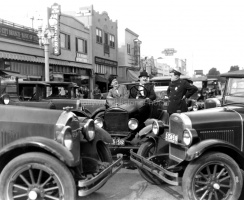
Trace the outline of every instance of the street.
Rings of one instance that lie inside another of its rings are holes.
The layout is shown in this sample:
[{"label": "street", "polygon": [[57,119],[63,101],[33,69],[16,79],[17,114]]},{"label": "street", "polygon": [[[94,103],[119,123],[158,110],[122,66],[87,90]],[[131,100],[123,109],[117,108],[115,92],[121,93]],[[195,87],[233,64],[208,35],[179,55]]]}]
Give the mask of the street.
[{"label": "street", "polygon": [[172,186],[165,184],[159,186],[150,184],[141,177],[137,169],[128,169],[122,168],[119,172],[112,177],[101,189],[94,193],[88,196],[78,198],[78,200],[150,200],[179,200],[183,200],[183,197],[181,193],[181,186]]}]

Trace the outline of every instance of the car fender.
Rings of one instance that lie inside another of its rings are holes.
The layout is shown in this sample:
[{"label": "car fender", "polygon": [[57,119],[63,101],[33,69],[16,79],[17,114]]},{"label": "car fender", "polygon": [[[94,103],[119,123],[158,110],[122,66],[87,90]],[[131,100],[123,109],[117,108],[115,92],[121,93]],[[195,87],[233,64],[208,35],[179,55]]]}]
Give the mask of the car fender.
[{"label": "car fender", "polygon": [[148,125],[139,131],[138,135],[141,137],[143,137],[149,134],[152,130],[152,125],[150,125],[152,124]]},{"label": "car fender", "polygon": [[103,107],[101,107],[97,109],[91,114],[91,118],[94,119],[94,118],[97,114],[101,112],[105,112],[106,109],[104,105]]},{"label": "car fender", "polygon": [[113,141],[111,136],[107,131],[102,128],[101,128],[96,125],[95,124],[95,128],[96,134],[94,140],[96,141],[100,140],[105,142],[106,143],[112,143]]},{"label": "car fender", "polygon": [[0,154],[0,161],[1,165],[3,163],[7,164],[5,160],[11,161],[9,160],[13,158],[13,156],[17,156],[23,153],[30,152],[43,152],[43,151],[56,157],[70,167],[77,166],[80,161],[80,159],[75,159],[71,152],[65,147],[56,141],[47,138],[41,137],[25,137],[27,138],[22,138],[14,141],[8,144],[1,149]]},{"label": "car fender", "polygon": [[240,164],[244,167],[244,157],[242,153],[238,148],[231,144],[225,141],[216,139],[207,139],[209,140],[204,140],[197,143],[189,148],[186,152],[186,156],[185,160],[190,161],[191,161],[197,158],[203,154],[208,151],[216,151],[225,153],[229,155],[233,158]]},{"label": "car fender", "polygon": [[76,116],[81,117],[91,118],[91,117],[90,113],[85,112],[87,111],[77,110],[71,110],[72,112],[76,114]]}]

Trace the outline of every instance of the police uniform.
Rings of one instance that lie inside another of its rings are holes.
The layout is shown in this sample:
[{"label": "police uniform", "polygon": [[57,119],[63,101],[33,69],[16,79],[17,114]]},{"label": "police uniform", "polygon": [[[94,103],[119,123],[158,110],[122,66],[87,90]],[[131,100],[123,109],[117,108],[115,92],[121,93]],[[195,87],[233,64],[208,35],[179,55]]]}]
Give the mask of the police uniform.
[{"label": "police uniform", "polygon": [[186,102],[186,99],[182,99],[184,95],[187,99],[188,98],[194,94],[197,90],[197,87],[193,85],[190,85],[190,83],[188,81],[180,79],[179,79],[175,81],[171,81],[167,90],[167,94],[169,99],[169,104],[167,110],[168,113],[170,114],[175,113],[179,110],[182,112],[187,112],[188,110]]}]

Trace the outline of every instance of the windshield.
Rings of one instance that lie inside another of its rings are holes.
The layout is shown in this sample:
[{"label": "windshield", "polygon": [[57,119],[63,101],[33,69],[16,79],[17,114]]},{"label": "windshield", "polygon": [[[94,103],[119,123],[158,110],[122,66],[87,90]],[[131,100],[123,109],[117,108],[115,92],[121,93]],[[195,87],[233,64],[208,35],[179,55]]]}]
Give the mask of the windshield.
[{"label": "windshield", "polygon": [[194,81],[193,84],[199,89],[203,88],[202,87],[202,81]]},{"label": "windshield", "polygon": [[230,78],[229,80],[228,87],[226,93],[227,97],[228,96],[243,97],[244,95],[244,78]]}]

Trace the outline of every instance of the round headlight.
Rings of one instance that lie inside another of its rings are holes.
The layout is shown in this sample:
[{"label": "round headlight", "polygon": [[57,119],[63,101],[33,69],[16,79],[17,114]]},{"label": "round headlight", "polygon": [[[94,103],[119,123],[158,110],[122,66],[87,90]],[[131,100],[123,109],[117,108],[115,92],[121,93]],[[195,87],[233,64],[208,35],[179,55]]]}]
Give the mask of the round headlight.
[{"label": "round headlight", "polygon": [[88,141],[92,141],[94,139],[95,135],[95,125],[93,120],[91,119],[89,119],[86,124],[85,124],[83,129],[83,133],[85,137]]},{"label": "round headlight", "polygon": [[71,150],[73,146],[73,143],[71,131],[70,132],[66,132],[64,136],[64,146],[69,150]]},{"label": "round headlight", "polygon": [[183,141],[186,146],[187,146],[191,145],[192,141],[192,133],[189,131],[191,130],[185,129],[183,133]]},{"label": "round headlight", "polygon": [[8,105],[10,101],[10,99],[9,95],[5,94],[1,96],[2,103],[6,105]]},{"label": "round headlight", "polygon": [[155,120],[152,124],[152,131],[156,136],[159,132],[159,125],[157,121]]},{"label": "round headlight", "polygon": [[128,127],[132,130],[134,130],[138,127],[138,123],[137,119],[131,118],[128,123]]},{"label": "round headlight", "polygon": [[73,147],[72,133],[71,128],[70,126],[64,126],[60,132],[58,132],[57,139],[57,141],[63,145],[69,150],[71,150]]},{"label": "round headlight", "polygon": [[96,125],[101,128],[103,127],[103,119],[101,118],[96,118],[94,121],[95,125]]}]

